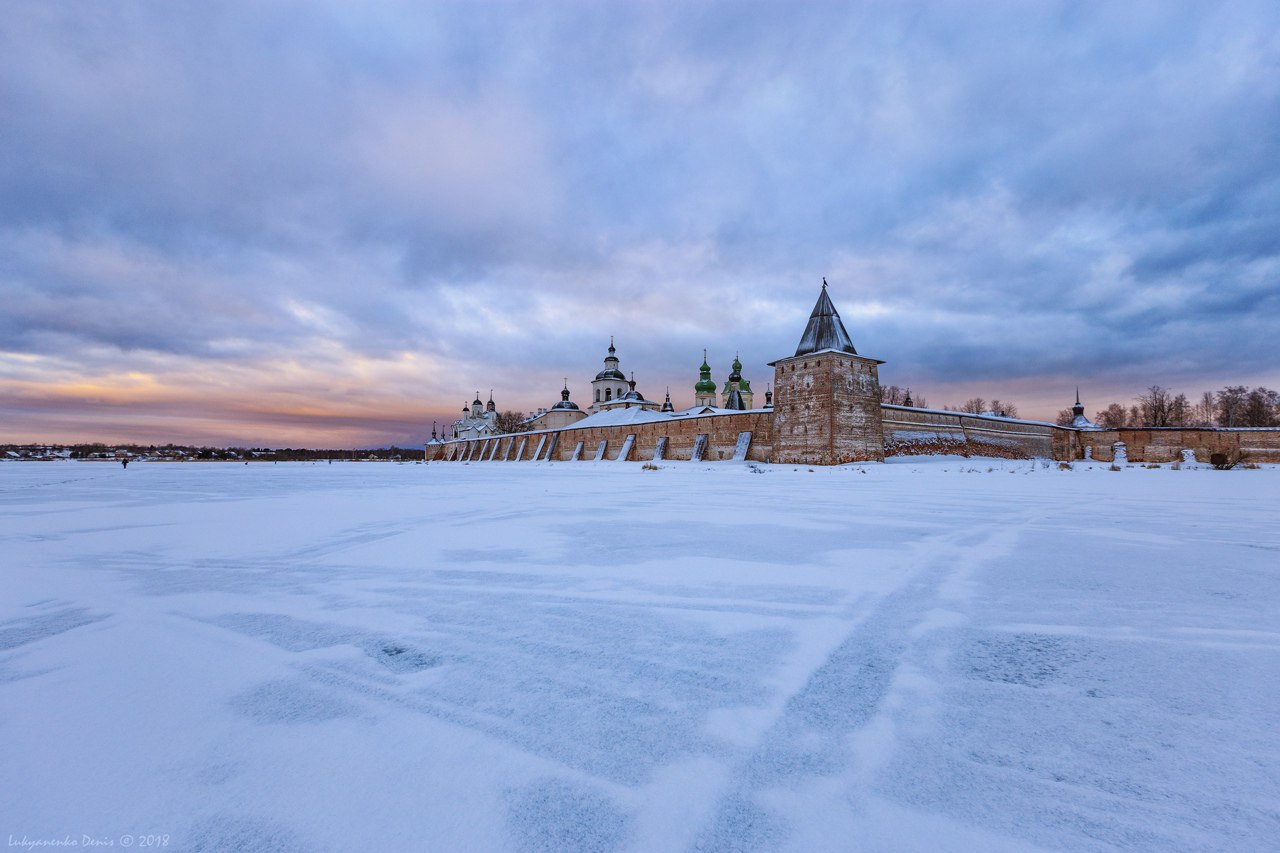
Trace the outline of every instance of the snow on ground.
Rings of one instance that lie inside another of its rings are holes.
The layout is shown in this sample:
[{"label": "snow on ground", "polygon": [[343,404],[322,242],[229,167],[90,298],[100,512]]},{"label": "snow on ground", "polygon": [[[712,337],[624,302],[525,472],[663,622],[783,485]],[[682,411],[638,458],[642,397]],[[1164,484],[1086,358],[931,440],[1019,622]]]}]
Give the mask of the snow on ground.
[{"label": "snow on ground", "polygon": [[53,839],[132,841],[165,834],[175,850],[1266,850],[1280,837],[1280,524],[1280,470],[1145,469],[986,460],[911,459],[835,469],[672,463],[654,472],[632,463],[415,465],[0,463],[0,837],[13,848]]}]

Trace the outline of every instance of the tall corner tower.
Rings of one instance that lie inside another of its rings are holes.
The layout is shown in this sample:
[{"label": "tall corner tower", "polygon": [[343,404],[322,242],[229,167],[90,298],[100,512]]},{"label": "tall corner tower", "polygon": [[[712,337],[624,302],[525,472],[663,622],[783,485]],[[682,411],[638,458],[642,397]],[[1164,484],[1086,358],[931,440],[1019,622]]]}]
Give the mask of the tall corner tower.
[{"label": "tall corner tower", "polygon": [[884,440],[877,367],[884,362],[858,354],[827,292],[826,279],[794,356],[771,363],[774,368],[774,461],[783,463],[829,465],[861,461],[884,461]]}]

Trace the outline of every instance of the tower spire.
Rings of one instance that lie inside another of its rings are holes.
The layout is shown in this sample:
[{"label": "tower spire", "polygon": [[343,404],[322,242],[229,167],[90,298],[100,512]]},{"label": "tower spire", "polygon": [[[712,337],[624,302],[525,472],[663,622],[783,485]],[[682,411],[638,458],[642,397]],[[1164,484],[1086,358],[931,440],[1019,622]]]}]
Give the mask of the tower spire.
[{"label": "tower spire", "polygon": [[799,356],[826,350],[835,350],[857,355],[856,350],[839,315],[828,294],[826,281],[824,277],[821,291],[795,354]]}]

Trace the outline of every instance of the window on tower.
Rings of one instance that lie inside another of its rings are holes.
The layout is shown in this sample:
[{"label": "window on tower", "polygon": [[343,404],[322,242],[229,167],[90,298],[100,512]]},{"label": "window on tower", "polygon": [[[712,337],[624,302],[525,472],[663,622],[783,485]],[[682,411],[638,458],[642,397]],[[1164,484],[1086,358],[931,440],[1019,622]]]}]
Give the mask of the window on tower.
[{"label": "window on tower", "polygon": [[610,401],[612,398],[612,389],[606,387],[605,392],[605,401]]}]

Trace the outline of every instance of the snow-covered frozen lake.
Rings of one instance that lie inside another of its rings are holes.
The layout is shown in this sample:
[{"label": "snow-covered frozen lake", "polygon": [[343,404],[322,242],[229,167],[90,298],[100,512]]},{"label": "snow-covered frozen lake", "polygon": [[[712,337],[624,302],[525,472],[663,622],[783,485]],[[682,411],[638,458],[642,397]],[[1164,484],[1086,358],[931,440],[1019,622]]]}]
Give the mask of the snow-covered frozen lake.
[{"label": "snow-covered frozen lake", "polygon": [[0,840],[12,849],[50,839],[133,841],[168,835],[168,850],[242,851],[593,850],[1277,850],[1280,828],[1280,470],[1059,469],[1026,462],[938,459],[831,469],[677,463],[650,472],[633,463],[412,465],[0,463]]}]

